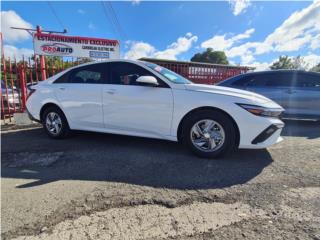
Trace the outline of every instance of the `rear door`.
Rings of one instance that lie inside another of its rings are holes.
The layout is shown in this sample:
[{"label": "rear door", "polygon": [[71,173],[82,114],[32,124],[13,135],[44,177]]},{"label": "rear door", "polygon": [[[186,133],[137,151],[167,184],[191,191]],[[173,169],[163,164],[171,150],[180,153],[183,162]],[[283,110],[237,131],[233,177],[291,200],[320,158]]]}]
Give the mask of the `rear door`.
[{"label": "rear door", "polygon": [[284,105],[289,110],[285,113],[292,115],[297,115],[301,117],[305,116],[307,118],[309,117],[320,116],[320,74],[304,72],[297,72],[293,79],[290,87],[285,92],[283,97],[284,99]]},{"label": "rear door", "polygon": [[104,124],[103,121],[102,98],[102,87],[105,80],[105,76],[103,66],[103,64],[92,64],[86,66],[80,67],[70,71],[55,81],[54,84],[56,96],[59,101],[68,120],[71,128],[87,130],[94,130],[97,128],[103,128]]}]

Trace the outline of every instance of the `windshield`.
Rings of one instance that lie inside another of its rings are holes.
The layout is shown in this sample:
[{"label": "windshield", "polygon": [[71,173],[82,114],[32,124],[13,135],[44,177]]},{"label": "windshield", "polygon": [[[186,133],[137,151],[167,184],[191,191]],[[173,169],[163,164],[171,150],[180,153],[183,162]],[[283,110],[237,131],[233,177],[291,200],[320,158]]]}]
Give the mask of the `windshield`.
[{"label": "windshield", "polygon": [[226,79],[218,83],[217,84],[217,85],[224,86],[229,85],[234,82],[239,80],[239,79],[243,78],[244,74],[242,74],[240,75],[234,76]]},{"label": "windshield", "polygon": [[158,65],[151,63],[147,62],[143,62],[147,67],[152,69],[153,70],[154,70],[163,76],[171,82],[177,84],[191,84],[192,82],[180,75],[176,73]]}]

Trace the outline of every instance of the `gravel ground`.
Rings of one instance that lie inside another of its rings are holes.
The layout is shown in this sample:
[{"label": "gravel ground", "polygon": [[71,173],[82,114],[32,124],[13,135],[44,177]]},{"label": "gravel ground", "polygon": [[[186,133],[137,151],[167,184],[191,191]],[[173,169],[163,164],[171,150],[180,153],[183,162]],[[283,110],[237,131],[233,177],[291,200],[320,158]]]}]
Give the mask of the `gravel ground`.
[{"label": "gravel ground", "polygon": [[68,140],[52,140],[36,125],[22,129],[12,128],[2,129],[2,151],[1,205],[2,220],[1,233],[3,239],[195,239],[320,239],[320,122],[298,122],[290,121],[283,132],[284,141],[266,150],[242,150],[218,160],[210,160],[198,159],[176,143],[149,139],[102,134],[77,132]]}]

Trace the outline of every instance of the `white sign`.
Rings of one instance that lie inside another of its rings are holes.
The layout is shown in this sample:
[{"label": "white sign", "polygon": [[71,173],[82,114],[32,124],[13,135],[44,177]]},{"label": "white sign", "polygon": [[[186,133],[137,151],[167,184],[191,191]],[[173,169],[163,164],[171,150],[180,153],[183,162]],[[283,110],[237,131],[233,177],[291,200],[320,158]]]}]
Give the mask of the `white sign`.
[{"label": "white sign", "polygon": [[120,58],[120,51],[119,42],[116,40],[93,38],[70,36],[58,35],[50,34],[36,33],[33,38],[34,46],[34,50],[36,55],[58,56],[65,56],[86,58],[103,59],[116,59]]}]

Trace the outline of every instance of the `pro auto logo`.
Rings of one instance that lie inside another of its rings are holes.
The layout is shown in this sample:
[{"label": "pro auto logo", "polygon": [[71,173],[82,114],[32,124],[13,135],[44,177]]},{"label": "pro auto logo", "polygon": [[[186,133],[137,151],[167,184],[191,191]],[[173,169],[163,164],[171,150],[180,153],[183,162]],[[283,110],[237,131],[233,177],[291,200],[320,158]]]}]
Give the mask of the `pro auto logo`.
[{"label": "pro auto logo", "polygon": [[71,54],[73,51],[72,47],[69,46],[65,44],[55,43],[51,44],[45,44],[41,46],[41,50],[46,53],[51,54],[63,54],[68,55],[66,54]]}]

